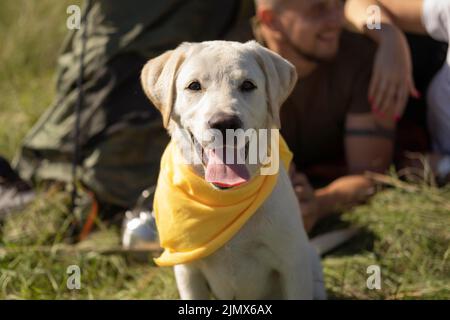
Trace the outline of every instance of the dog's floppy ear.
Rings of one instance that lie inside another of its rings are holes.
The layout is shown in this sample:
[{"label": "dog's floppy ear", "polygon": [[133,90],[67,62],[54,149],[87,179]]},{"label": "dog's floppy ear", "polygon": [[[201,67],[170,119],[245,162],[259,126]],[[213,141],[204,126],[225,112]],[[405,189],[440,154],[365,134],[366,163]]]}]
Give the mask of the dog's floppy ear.
[{"label": "dog's floppy ear", "polygon": [[171,114],[176,97],[176,89],[175,85],[177,72],[180,66],[184,60],[187,44],[183,44],[174,50],[170,50],[159,56],[148,61],[141,72],[141,84],[145,93],[155,106],[162,114],[164,127],[168,126]]},{"label": "dog's floppy ear", "polygon": [[274,124],[277,128],[281,128],[280,117],[280,107],[290,95],[296,84],[297,80],[297,73],[295,67],[288,61],[277,54],[263,47],[255,41],[250,41],[245,44],[254,50],[257,60],[265,75],[266,79],[266,86],[267,100],[269,108]]}]

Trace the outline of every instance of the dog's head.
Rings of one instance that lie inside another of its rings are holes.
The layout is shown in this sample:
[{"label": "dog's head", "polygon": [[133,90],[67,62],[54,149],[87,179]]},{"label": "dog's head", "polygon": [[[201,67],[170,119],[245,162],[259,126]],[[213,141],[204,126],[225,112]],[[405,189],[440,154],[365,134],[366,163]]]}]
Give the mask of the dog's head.
[{"label": "dog's head", "polygon": [[[257,171],[258,163],[248,163],[249,142],[253,132],[257,133],[262,129],[280,128],[280,107],[295,86],[297,76],[294,66],[278,55],[252,41],[245,43],[218,41],[199,43],[184,43],[177,48],[151,60],[144,66],[141,76],[143,89],[152,102],[161,112],[164,124],[179,147],[183,149],[195,150],[200,162],[193,165],[197,173],[202,175],[216,187],[225,188],[232,187],[248,180]],[[244,141],[231,137],[234,131],[235,136],[244,135]],[[230,150],[235,151],[230,158]]]}]

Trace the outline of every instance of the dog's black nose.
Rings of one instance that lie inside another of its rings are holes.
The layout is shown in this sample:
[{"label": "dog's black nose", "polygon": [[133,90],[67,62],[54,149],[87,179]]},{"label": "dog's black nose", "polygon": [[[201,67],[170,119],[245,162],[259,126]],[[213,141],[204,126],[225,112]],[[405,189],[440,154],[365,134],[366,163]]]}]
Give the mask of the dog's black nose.
[{"label": "dog's black nose", "polygon": [[231,129],[236,130],[242,128],[243,126],[242,122],[238,116],[224,113],[218,113],[211,117],[211,118],[208,122],[208,124],[212,130],[213,129],[220,130],[224,136],[226,135],[226,131],[227,129]]}]

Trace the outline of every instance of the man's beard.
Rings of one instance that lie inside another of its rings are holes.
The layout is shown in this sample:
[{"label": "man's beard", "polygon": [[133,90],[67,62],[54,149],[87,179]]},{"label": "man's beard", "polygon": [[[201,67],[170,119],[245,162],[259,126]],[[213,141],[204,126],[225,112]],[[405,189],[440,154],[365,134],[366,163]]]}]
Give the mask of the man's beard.
[{"label": "man's beard", "polygon": [[323,57],[307,52],[303,49],[298,46],[298,45],[294,44],[288,36],[284,31],[280,31],[284,38],[284,39],[291,48],[296,54],[309,61],[315,63],[322,63],[331,61],[335,58],[336,54],[334,54],[328,57]]}]

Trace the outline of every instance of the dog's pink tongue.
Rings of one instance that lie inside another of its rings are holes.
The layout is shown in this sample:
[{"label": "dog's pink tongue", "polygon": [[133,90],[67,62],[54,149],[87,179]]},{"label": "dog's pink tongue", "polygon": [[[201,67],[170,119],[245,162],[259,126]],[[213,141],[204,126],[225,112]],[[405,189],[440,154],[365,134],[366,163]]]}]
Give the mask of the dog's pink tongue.
[{"label": "dog's pink tongue", "polygon": [[[246,182],[250,179],[250,175],[245,165],[246,164],[238,164],[236,160],[237,159],[236,154],[237,151],[235,149],[235,161],[227,161],[234,163],[227,164],[226,157],[226,146],[221,149],[211,149],[207,150],[208,161],[206,169],[205,177],[206,181],[222,187],[232,187],[237,186]],[[223,151],[223,158],[220,154]],[[220,151],[218,155],[216,151]]]}]

